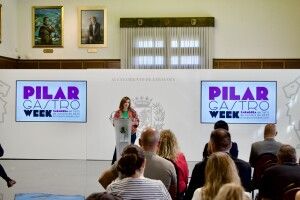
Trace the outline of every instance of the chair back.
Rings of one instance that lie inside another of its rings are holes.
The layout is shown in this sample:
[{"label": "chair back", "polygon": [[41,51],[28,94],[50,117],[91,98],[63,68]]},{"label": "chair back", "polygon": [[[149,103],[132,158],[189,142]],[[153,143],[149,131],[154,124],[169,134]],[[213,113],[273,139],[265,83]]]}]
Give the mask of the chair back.
[{"label": "chair back", "polygon": [[296,193],[299,191],[300,191],[300,187],[296,187],[294,188],[288,189],[288,190],[284,192],[283,196],[283,200],[295,200]]},{"label": "chair back", "polygon": [[275,154],[271,153],[263,153],[265,154],[261,154],[256,160],[254,164],[254,169],[252,181],[252,185],[253,189],[258,189],[259,185],[260,182],[263,174],[266,169],[274,165],[278,162],[277,156]]}]

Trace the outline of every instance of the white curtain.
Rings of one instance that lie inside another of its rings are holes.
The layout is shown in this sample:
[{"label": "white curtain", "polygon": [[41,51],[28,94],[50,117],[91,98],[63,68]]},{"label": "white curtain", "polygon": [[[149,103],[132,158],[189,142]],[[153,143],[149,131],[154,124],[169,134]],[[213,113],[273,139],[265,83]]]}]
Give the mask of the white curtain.
[{"label": "white curtain", "polygon": [[121,28],[121,68],[138,69],[205,69],[212,68],[213,38],[213,27],[155,27],[151,28]]}]

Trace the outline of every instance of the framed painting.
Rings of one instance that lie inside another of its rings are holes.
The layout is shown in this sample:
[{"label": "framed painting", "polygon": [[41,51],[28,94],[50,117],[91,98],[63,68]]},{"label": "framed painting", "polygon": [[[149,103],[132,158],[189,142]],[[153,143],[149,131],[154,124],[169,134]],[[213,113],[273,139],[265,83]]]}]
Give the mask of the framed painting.
[{"label": "framed painting", "polygon": [[2,41],[2,4],[0,4],[0,44]]},{"label": "framed painting", "polygon": [[32,33],[33,47],[42,48],[63,47],[63,6],[45,6],[39,7],[35,6],[33,7],[32,8]]},{"label": "framed painting", "polygon": [[108,47],[107,46],[107,9],[102,7],[82,7],[78,8],[78,23],[79,21],[78,28],[78,37],[79,47],[92,48]]}]

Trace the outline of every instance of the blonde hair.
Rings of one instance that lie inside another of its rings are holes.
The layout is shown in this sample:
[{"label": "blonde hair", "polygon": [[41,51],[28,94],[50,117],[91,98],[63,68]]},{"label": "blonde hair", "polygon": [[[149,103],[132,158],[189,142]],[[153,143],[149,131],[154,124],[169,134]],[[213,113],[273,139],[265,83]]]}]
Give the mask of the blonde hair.
[{"label": "blonde hair", "polygon": [[229,183],[235,183],[239,185],[241,185],[240,179],[234,162],[227,153],[219,152],[218,152],[211,154],[208,158],[205,170],[205,183],[202,189],[201,195],[203,200],[212,200],[217,194],[219,190],[224,184]]},{"label": "blonde hair", "polygon": [[295,200],[300,200],[300,191],[298,191],[295,196]]},{"label": "blonde hair", "polygon": [[170,160],[175,161],[179,152],[179,150],[177,140],[174,134],[171,130],[167,129],[169,130],[162,130],[160,133],[159,143],[159,147],[157,151],[157,154],[162,157]]},{"label": "blonde hair", "polygon": [[250,199],[245,193],[243,188],[241,185],[234,183],[228,183],[224,185],[220,188],[220,189],[214,200],[246,200]]}]

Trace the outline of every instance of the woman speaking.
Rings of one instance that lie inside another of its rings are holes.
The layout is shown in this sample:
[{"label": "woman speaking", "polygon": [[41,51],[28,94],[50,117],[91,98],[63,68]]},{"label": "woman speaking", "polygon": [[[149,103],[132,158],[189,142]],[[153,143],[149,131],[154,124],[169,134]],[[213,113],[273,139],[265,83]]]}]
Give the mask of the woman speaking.
[{"label": "woman speaking", "polygon": [[[131,109],[131,102],[129,97],[126,96],[122,98],[119,105],[119,109],[115,112],[113,118],[114,120],[119,119],[130,119],[131,121],[131,144],[134,144],[136,139],[136,134],[137,128],[139,124],[139,120],[138,116],[136,112],[132,107]],[[115,149],[112,161],[112,165],[116,160],[116,149]]]}]

